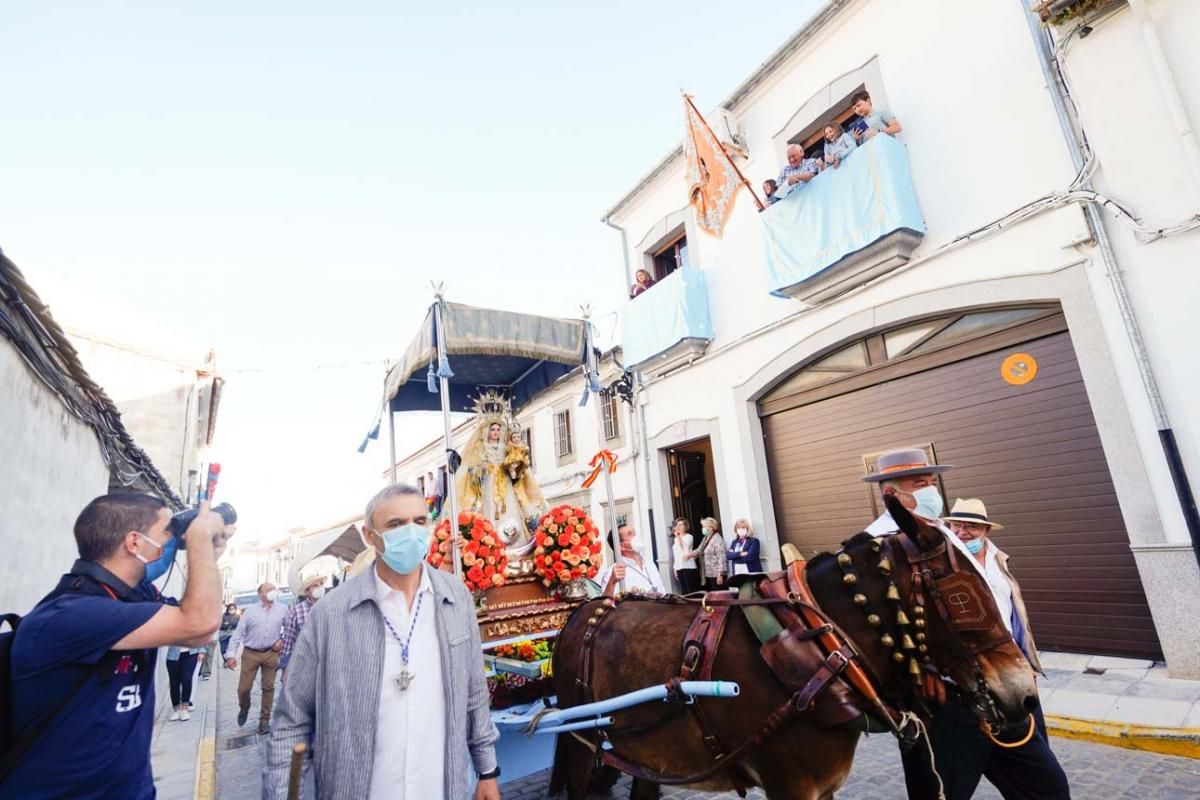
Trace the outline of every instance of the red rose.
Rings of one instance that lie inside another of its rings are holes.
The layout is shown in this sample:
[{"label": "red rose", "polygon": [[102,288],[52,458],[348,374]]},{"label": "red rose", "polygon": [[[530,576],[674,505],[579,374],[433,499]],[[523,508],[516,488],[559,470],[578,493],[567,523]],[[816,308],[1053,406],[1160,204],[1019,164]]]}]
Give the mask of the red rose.
[{"label": "red rose", "polygon": [[602,545],[598,542],[590,544],[589,549],[592,554],[599,554],[602,549]]},{"label": "red rose", "polygon": [[477,564],[468,570],[467,577],[474,582],[479,583],[483,578],[484,572]]},{"label": "red rose", "polygon": [[566,534],[560,534],[557,540],[559,546],[564,547],[568,546],[570,543],[570,536]]},{"label": "red rose", "polygon": [[598,566],[591,566],[585,575],[589,578],[595,577],[598,571]]}]

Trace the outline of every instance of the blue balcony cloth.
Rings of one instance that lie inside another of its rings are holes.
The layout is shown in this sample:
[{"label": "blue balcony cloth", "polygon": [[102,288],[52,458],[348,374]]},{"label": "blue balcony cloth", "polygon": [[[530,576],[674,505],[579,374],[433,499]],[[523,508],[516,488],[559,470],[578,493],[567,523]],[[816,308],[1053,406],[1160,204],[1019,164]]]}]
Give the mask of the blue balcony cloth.
[{"label": "blue balcony cloth", "polygon": [[704,275],[698,270],[686,267],[674,271],[628,303],[623,318],[622,348],[627,368],[635,368],[666,352],[686,339],[702,339],[710,342],[713,336]]},{"label": "blue balcony cloth", "polygon": [[926,229],[913,186],[906,148],[891,135],[877,135],[848,155],[837,170],[828,169],[809,182],[803,191],[793,192],[758,215],[762,223],[769,285],[774,296],[787,297],[783,289],[810,279],[847,256],[898,230],[907,230],[923,236]]}]

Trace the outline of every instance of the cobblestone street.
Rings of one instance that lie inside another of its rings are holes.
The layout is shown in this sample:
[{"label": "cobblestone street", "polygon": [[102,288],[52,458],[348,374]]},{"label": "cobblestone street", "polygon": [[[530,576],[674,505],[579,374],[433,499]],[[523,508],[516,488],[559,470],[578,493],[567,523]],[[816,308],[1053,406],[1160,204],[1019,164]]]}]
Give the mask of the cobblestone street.
[{"label": "cobblestone street", "polygon": [[[1069,777],[1075,800],[1195,800],[1200,797],[1200,761],[1120,748],[1076,740],[1053,738],[1054,748]],[[250,721],[242,728],[237,727],[236,672],[221,669],[217,682],[217,766],[216,799],[221,800],[258,800],[261,796],[262,739],[254,733],[260,694],[255,690]],[[862,741],[850,779],[838,796],[839,800],[902,800],[905,796],[899,757],[891,737],[876,735]],[[547,797],[548,771],[502,785],[503,800],[540,800]],[[697,792],[682,787],[663,790],[663,797],[678,800],[734,800],[736,793],[717,794]],[[1000,800],[1000,795],[984,780],[975,796],[976,800]],[[628,796],[628,779],[623,779],[611,793],[596,795],[620,800]],[[765,798],[761,791],[752,790],[748,796],[757,800]],[[311,780],[303,797],[312,798]]]}]

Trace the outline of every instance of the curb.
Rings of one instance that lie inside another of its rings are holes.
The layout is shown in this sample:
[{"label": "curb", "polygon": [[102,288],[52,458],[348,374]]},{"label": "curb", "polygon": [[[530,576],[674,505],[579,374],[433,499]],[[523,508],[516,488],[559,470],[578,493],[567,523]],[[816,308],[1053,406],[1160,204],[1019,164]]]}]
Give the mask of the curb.
[{"label": "curb", "polygon": [[1102,722],[1061,716],[1045,715],[1047,730],[1060,737],[1093,742],[1108,745],[1200,760],[1200,728],[1164,728],[1125,723]]},{"label": "curb", "polygon": [[215,760],[216,730],[216,708],[210,710],[206,708],[203,721],[203,733],[198,743],[195,769],[194,800],[214,800],[215,794],[216,768]]}]

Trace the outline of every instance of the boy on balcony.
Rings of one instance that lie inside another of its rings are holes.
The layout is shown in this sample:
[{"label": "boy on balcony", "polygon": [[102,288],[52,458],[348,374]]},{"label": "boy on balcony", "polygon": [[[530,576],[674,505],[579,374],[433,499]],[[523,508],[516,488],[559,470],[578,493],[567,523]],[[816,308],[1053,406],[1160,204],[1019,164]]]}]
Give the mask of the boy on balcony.
[{"label": "boy on balcony", "polygon": [[861,118],[861,122],[856,125],[854,131],[855,138],[860,145],[880,132],[894,136],[902,131],[902,126],[899,120],[883,107],[875,108],[868,92],[863,91],[855,94],[852,99],[854,112]]}]

